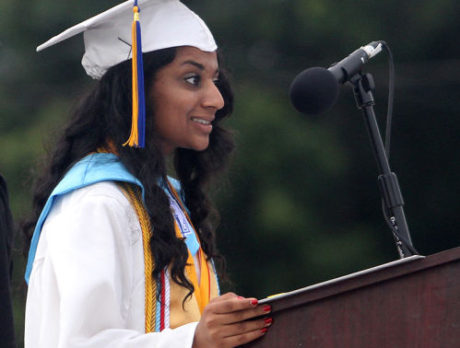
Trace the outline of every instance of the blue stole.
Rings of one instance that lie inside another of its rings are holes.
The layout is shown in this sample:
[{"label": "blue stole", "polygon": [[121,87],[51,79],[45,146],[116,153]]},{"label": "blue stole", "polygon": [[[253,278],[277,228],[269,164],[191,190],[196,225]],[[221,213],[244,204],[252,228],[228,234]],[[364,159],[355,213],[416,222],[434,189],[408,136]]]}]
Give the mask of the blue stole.
[{"label": "blue stole", "polygon": [[[28,284],[41,232],[43,225],[57,198],[73,191],[99,182],[106,181],[126,182],[137,185],[141,188],[142,196],[144,199],[144,188],[140,181],[130,173],[120,161],[116,155],[109,153],[94,153],[85,157],[75,164],[65,175],[52,192],[45,205],[39,217],[33,234],[29,251],[25,277]],[[198,249],[199,245],[194,233],[184,236],[186,244],[193,256]],[[179,193],[180,191],[180,184],[176,179],[169,178],[170,182]],[[164,185],[161,186],[165,189]]]}]

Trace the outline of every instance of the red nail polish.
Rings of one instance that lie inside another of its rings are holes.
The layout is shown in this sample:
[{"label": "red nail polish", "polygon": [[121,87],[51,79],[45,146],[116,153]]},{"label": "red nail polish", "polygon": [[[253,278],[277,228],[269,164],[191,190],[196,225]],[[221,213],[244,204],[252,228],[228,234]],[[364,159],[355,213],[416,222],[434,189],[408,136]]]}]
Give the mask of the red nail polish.
[{"label": "red nail polish", "polygon": [[251,299],[251,304],[255,306],[256,305],[258,304],[258,300],[257,299],[253,299],[252,301]]},{"label": "red nail polish", "polygon": [[266,325],[267,324],[268,325],[272,323],[273,319],[271,318],[265,318],[264,320]]},{"label": "red nail polish", "polygon": [[263,328],[262,330],[261,328],[261,331],[264,335],[266,333],[268,329],[267,328]]},{"label": "red nail polish", "polygon": [[270,312],[271,310],[271,306],[270,305],[266,305],[263,307],[263,311],[266,312]]}]

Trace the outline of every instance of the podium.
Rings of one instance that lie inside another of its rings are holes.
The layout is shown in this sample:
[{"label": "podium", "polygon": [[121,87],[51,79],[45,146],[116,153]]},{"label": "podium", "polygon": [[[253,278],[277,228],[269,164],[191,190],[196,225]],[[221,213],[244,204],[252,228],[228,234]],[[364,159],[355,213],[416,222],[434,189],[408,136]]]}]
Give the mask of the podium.
[{"label": "podium", "polygon": [[385,264],[366,270],[260,301],[271,304],[273,324],[262,338],[243,347],[259,347],[354,348],[398,348],[425,347],[429,348],[444,347],[460,347],[460,247],[427,256],[414,256]]}]

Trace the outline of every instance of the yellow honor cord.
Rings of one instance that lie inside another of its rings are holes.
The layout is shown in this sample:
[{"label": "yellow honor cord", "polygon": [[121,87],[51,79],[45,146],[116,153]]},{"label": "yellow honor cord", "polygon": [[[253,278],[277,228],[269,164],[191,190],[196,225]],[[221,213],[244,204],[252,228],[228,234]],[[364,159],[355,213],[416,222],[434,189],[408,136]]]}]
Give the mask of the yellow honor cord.
[{"label": "yellow honor cord", "polygon": [[145,331],[146,333],[155,331],[156,307],[156,294],[157,290],[156,286],[156,282],[153,278],[153,270],[155,266],[153,256],[150,247],[150,239],[152,235],[152,229],[150,224],[150,220],[145,208],[144,208],[142,199],[139,188],[135,191],[131,185],[124,183],[120,185],[123,191],[128,198],[134,208],[139,219],[139,222],[141,226],[143,242],[144,259],[145,291]]},{"label": "yellow honor cord", "polygon": [[[154,332],[156,327],[156,316],[157,304],[156,300],[157,284],[153,276],[153,270],[155,266],[154,259],[150,247],[150,240],[153,233],[149,216],[144,206],[140,190],[127,183],[121,183],[120,187],[131,203],[138,217],[142,232],[144,259],[145,293],[145,333]],[[189,250],[185,272],[187,277],[194,287],[194,296],[198,305],[199,313],[203,313],[204,308],[209,303],[213,286],[215,287],[215,279],[211,280],[211,270],[205,255],[200,246],[197,256],[200,268],[200,283],[198,280],[195,264],[195,260]],[[174,225],[176,236],[182,239],[182,233],[176,221],[174,221]],[[178,197],[177,192],[170,186],[173,194]],[[186,219],[190,219],[185,210]],[[213,296],[218,295],[215,290]],[[164,307],[170,304],[163,304]],[[195,318],[191,321],[199,319]]]}]

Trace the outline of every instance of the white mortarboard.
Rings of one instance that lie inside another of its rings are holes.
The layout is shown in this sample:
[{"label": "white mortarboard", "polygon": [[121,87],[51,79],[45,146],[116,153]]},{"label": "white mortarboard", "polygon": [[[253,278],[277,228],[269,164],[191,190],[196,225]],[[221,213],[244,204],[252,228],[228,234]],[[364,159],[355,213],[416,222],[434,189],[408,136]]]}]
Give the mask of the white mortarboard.
[{"label": "white mortarboard", "polygon": [[109,68],[132,58],[133,86],[133,95],[132,124],[130,137],[124,145],[143,148],[145,143],[145,101],[142,56],[141,52],[144,53],[166,48],[185,46],[192,46],[211,53],[216,50],[217,46],[210,31],[203,20],[178,0],[129,0],[68,29],[37,47],[37,52],[83,32],[84,34],[85,52],[82,59],[82,64],[88,75],[99,80]]},{"label": "white mortarboard", "polygon": [[[83,66],[89,76],[98,79],[111,67],[131,58],[131,24],[133,20],[132,8],[135,0],[128,0],[104,12],[86,20],[68,29],[37,47],[37,52],[84,32],[85,52],[82,61]],[[142,52],[149,52],[160,49],[181,46],[192,46],[210,52],[217,50],[217,46],[210,31],[202,19],[178,0],[139,0],[141,29],[142,33]]]}]

